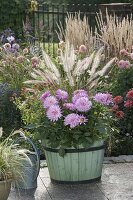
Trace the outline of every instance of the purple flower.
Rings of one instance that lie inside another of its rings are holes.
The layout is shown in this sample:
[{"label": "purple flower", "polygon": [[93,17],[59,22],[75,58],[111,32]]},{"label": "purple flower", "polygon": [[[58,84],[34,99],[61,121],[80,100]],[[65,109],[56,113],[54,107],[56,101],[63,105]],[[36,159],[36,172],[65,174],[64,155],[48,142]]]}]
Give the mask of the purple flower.
[{"label": "purple flower", "polygon": [[59,106],[58,105],[54,105],[52,106],[47,110],[46,114],[48,118],[49,119],[54,122],[57,121],[58,121],[58,118],[59,120],[62,116],[61,110]]},{"label": "purple flower", "polygon": [[79,125],[84,124],[89,120],[83,115],[79,115],[79,122],[81,124]]},{"label": "purple flower", "polygon": [[65,103],[63,104],[64,108],[65,108],[69,110],[74,111],[75,109],[75,105],[72,103]]},{"label": "purple flower", "polygon": [[75,104],[76,109],[81,112],[86,112],[90,110],[92,106],[92,102],[90,101],[89,100],[87,97],[82,97],[78,99]]},{"label": "purple flower", "polygon": [[95,101],[102,104],[103,105],[109,105],[113,102],[112,95],[108,93],[98,93],[93,97]]},{"label": "purple flower", "polygon": [[86,53],[87,51],[87,47],[85,45],[81,45],[79,48],[79,52],[82,53]]},{"label": "purple flower", "polygon": [[12,45],[12,47],[13,49],[18,50],[20,48],[19,44],[15,43]]},{"label": "purple flower", "polygon": [[55,98],[57,97],[52,96],[48,96],[43,102],[44,109],[45,107],[46,109],[52,106],[53,105],[57,105],[58,103],[57,99]]},{"label": "purple flower", "polygon": [[50,92],[51,91],[47,91],[41,95],[40,99],[43,103],[44,101],[47,97],[51,95]]},{"label": "purple flower", "polygon": [[130,66],[130,62],[127,60],[120,60],[118,63],[119,68],[123,69],[131,67]]},{"label": "purple flower", "polygon": [[79,121],[79,115],[74,113],[67,115],[64,120],[64,122],[65,126],[70,125],[70,128],[73,128],[79,125],[80,124]]},{"label": "purple flower", "polygon": [[87,97],[88,99],[88,96],[87,91],[83,90],[76,90],[74,93],[73,97],[72,98],[72,102],[75,103],[76,103],[77,100],[82,97]]},{"label": "purple flower", "polygon": [[56,95],[57,99],[66,101],[68,98],[68,93],[66,91],[59,89],[56,91]]},{"label": "purple flower", "polygon": [[73,94],[76,95],[80,93],[88,94],[86,93],[88,92],[82,89],[78,90],[75,90]]}]

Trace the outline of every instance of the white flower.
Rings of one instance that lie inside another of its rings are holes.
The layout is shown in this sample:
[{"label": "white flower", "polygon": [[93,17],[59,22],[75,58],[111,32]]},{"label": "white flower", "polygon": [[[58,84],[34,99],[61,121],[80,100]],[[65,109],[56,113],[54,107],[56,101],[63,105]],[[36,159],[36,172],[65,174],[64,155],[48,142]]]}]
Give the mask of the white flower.
[{"label": "white flower", "polygon": [[8,42],[10,43],[14,41],[16,39],[12,36],[8,36],[10,37],[7,37]]}]

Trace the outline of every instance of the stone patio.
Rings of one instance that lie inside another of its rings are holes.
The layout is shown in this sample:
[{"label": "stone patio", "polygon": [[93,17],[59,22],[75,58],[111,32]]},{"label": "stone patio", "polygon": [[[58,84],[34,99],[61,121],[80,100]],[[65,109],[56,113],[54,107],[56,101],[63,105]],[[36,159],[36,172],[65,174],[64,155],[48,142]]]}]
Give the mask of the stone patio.
[{"label": "stone patio", "polygon": [[8,200],[133,200],[133,163],[121,163],[117,164],[104,164],[103,169],[102,179],[101,182],[93,184],[75,185],[61,185],[51,184],[47,167],[40,170],[40,174],[38,180],[38,186],[37,190],[25,192],[27,191],[20,191],[18,195],[13,189]]}]

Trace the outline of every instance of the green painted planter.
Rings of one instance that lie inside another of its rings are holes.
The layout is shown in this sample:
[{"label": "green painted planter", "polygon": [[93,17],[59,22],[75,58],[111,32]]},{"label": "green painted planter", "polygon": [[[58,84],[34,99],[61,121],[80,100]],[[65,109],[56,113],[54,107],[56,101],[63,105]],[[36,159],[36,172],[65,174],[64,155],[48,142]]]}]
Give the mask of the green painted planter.
[{"label": "green painted planter", "polygon": [[66,153],[64,157],[60,157],[58,151],[58,149],[54,149],[47,147],[45,147],[45,153],[49,171],[50,177],[52,182],[61,183],[84,183],[93,182],[97,181],[101,179],[102,167],[104,155],[104,146],[102,141],[98,142],[96,142],[88,148],[87,149],[83,148],[75,149],[66,149]]}]

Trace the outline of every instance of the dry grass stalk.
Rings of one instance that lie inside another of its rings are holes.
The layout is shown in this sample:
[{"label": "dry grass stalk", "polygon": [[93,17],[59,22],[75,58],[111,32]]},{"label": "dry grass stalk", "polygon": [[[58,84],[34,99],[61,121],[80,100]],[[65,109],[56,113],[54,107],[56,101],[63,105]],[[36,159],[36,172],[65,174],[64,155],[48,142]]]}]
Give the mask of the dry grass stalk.
[{"label": "dry grass stalk", "polygon": [[81,18],[80,13],[75,13],[75,15],[69,13],[66,19],[66,29],[64,30],[61,24],[61,22],[59,26],[58,24],[59,32],[57,33],[60,41],[69,41],[70,45],[73,45],[74,47],[74,49],[78,49],[81,45],[85,45],[87,47],[88,53],[90,53],[94,51],[96,44],[96,36],[94,36],[91,27],[89,25],[88,20],[86,16],[85,15],[82,21]]},{"label": "dry grass stalk", "polygon": [[108,11],[106,11],[106,17],[100,12],[101,13],[97,14],[97,20],[98,28],[100,32],[100,34],[96,33],[99,38],[103,43],[103,45],[105,45],[108,47],[109,55],[114,56],[119,56],[120,54],[120,50],[124,49],[131,49],[131,48],[133,44],[133,24],[132,15],[130,18],[129,16],[125,17],[122,19],[121,20],[118,16],[114,15],[113,16],[108,14]]}]

